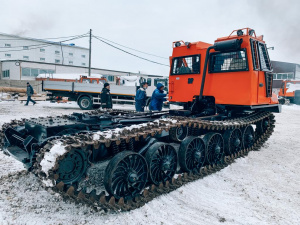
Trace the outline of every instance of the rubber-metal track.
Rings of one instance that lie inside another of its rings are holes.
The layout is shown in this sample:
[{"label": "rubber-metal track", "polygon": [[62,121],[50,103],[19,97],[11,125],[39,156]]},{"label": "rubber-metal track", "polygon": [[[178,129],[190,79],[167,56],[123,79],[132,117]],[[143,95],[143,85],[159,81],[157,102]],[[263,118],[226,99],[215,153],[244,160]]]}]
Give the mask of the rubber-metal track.
[{"label": "rubber-metal track", "polygon": [[[275,125],[274,115],[269,112],[255,112],[246,116],[220,121],[215,121],[201,120],[201,118],[173,117],[169,118],[177,120],[176,124],[169,121],[160,120],[159,125],[151,123],[147,126],[132,130],[131,132],[121,133],[119,137],[114,137],[111,139],[105,139],[93,140],[90,134],[83,134],[71,136],[65,136],[59,139],[50,141],[39,151],[36,158],[37,162],[34,165],[32,172],[43,180],[46,176],[42,170],[40,164],[46,152],[49,152],[53,145],[58,141],[62,141],[67,151],[64,155],[58,157],[55,165],[47,178],[51,180],[56,186],[50,188],[64,197],[64,199],[88,205],[96,211],[111,212],[129,211],[141,207],[148,202],[157,197],[177,189],[185,184],[202,178],[218,171],[233,163],[235,159],[246,156],[251,151],[257,151],[271,135],[274,129]],[[193,129],[197,128],[209,132],[222,132],[228,129],[242,128],[250,125],[254,125],[268,118],[269,124],[267,128],[262,133],[255,129],[255,142],[251,148],[243,149],[235,154],[225,156],[221,162],[216,165],[207,165],[195,173],[182,173],[168,181],[165,184],[153,185],[147,187],[137,196],[133,199],[127,200],[122,199],[117,200],[103,191],[97,195],[95,190],[88,193],[82,190],[78,192],[76,186],[65,185],[63,182],[56,183],[57,177],[52,174],[59,168],[59,161],[63,159],[66,154],[73,148],[80,148],[85,151],[92,148],[98,148],[102,142],[108,147],[113,143],[120,145],[122,141],[128,143],[132,137],[137,141],[143,136],[144,138],[148,135],[154,136],[155,134],[160,133],[164,130],[167,131],[175,127],[186,126]],[[22,125],[25,120],[12,122],[15,125]],[[5,123],[5,127],[9,126]]]}]

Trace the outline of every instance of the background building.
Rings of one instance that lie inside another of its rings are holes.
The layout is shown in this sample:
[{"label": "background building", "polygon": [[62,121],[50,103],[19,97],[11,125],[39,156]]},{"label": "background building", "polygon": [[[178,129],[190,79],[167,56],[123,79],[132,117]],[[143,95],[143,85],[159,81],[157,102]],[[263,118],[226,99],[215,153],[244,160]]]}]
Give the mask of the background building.
[{"label": "background building", "polygon": [[[88,75],[89,49],[71,44],[64,43],[32,38],[18,36],[0,33],[0,86],[26,87],[26,82],[29,81],[35,87],[36,91],[41,92],[41,81],[36,81],[35,78],[41,74],[49,75],[54,74],[77,74]],[[108,82],[112,83],[116,81],[116,77],[135,75],[146,75],[142,74],[120,71],[110,70],[95,68],[91,68],[91,74],[100,74],[107,78]]]},{"label": "background building", "polygon": [[291,63],[285,62],[276,61],[272,61],[273,71],[274,75],[273,76],[273,88],[280,88],[281,84],[283,80],[300,80],[300,64]]},{"label": "background building", "polygon": [[88,66],[88,61],[89,49],[82,47],[77,46],[73,44],[67,44],[59,42],[56,42],[39,39],[30,38],[0,33],[0,59],[23,60],[50,63],[60,64],[67,65],[84,66]]}]

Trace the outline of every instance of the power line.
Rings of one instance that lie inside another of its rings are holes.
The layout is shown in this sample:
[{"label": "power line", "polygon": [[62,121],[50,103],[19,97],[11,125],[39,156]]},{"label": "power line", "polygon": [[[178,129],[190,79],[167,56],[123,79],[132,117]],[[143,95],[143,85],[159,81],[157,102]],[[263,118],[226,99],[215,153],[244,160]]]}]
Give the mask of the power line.
[{"label": "power line", "polygon": [[123,47],[128,49],[132,49],[131,50],[139,52],[145,54],[160,58],[167,59],[169,58],[165,57],[164,57],[149,53],[145,52],[129,47],[122,45],[107,39],[99,36],[94,36],[112,43]]},{"label": "power line", "polygon": [[[28,47],[37,46],[46,45],[44,44],[34,44],[36,45],[31,45],[23,46],[25,45],[20,46],[4,47],[0,47],[1,48],[11,49],[14,48],[19,48]],[[48,42],[50,44],[55,44],[60,45],[61,42],[65,42],[64,41],[61,41],[57,42]],[[79,35],[74,37],[74,38],[79,37],[86,37],[86,34],[82,34],[84,35]],[[73,40],[75,39],[68,39],[70,40],[66,40],[66,41]],[[44,40],[43,42],[47,42],[48,41]],[[41,39],[36,39],[39,40]],[[26,50],[25,48],[24,50]]]},{"label": "power line", "polygon": [[[26,37],[22,38],[23,37],[18,38],[4,39],[0,39],[1,40],[21,40],[28,39],[32,39],[36,41],[38,40],[43,41],[46,39],[58,39],[71,38],[76,37],[81,35],[71,35],[73,36],[61,37],[45,38],[35,38],[37,39],[33,38]],[[5,35],[7,34],[0,33],[0,35]],[[82,34],[85,35],[89,33],[84,33],[86,34]]]},{"label": "power line", "polygon": [[133,56],[144,60],[147,61],[157,64],[169,67],[169,65],[164,64],[154,61],[144,58],[129,52],[115,46],[101,39],[96,36],[93,36],[93,37],[102,42],[108,45],[121,51]]},{"label": "power line", "polygon": [[[34,47],[26,49],[22,49],[10,50],[0,51],[1,52],[13,52],[22,51],[26,51],[34,49],[43,48],[41,47],[46,47],[54,45],[60,45],[60,43],[58,42],[55,42],[47,44],[42,44],[37,46],[35,45],[31,45],[36,47]],[[61,41],[61,42],[65,42],[67,41],[79,39],[87,36],[83,35],[81,36],[79,36],[75,38],[73,38],[66,40]],[[29,45],[28,47],[30,47]]]}]

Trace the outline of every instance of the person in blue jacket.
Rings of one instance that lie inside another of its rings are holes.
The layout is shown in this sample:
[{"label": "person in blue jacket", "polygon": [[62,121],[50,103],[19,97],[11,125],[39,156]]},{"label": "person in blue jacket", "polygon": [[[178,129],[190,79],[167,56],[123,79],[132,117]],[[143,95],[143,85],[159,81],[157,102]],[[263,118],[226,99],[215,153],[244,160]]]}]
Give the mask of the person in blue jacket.
[{"label": "person in blue jacket", "polygon": [[164,85],[158,82],[157,87],[153,92],[150,105],[150,110],[156,110],[160,111],[162,110],[163,102],[166,101],[166,98],[165,98],[167,94],[164,93]]},{"label": "person in blue jacket", "polygon": [[139,112],[144,112],[144,109],[146,105],[147,96],[146,94],[146,90],[148,86],[148,83],[147,82],[143,82],[142,84],[141,82],[141,87],[137,90],[135,99],[135,103],[136,111]]}]

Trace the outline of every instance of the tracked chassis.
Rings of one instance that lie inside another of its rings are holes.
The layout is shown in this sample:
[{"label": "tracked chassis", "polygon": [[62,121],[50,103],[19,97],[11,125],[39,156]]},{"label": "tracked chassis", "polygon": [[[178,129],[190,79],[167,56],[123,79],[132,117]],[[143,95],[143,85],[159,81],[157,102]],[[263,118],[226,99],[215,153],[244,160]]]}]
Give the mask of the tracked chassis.
[{"label": "tracked chassis", "polygon": [[[275,120],[273,113],[260,111],[240,114],[234,118],[227,118],[220,115],[199,118],[172,116],[167,113],[146,113],[138,114],[128,111],[119,111],[115,110],[110,112],[94,111],[82,114],[74,114],[70,116],[54,117],[15,121],[3,125],[1,133],[1,149],[23,162],[28,169],[40,178],[44,185],[66,198],[89,205],[98,211],[128,211],[142,206],[161,194],[167,193],[178,188],[184,184],[201,178],[222,169],[239,157],[246,156],[250,150],[258,150],[273,132]],[[48,130],[42,129],[48,126]]]}]

